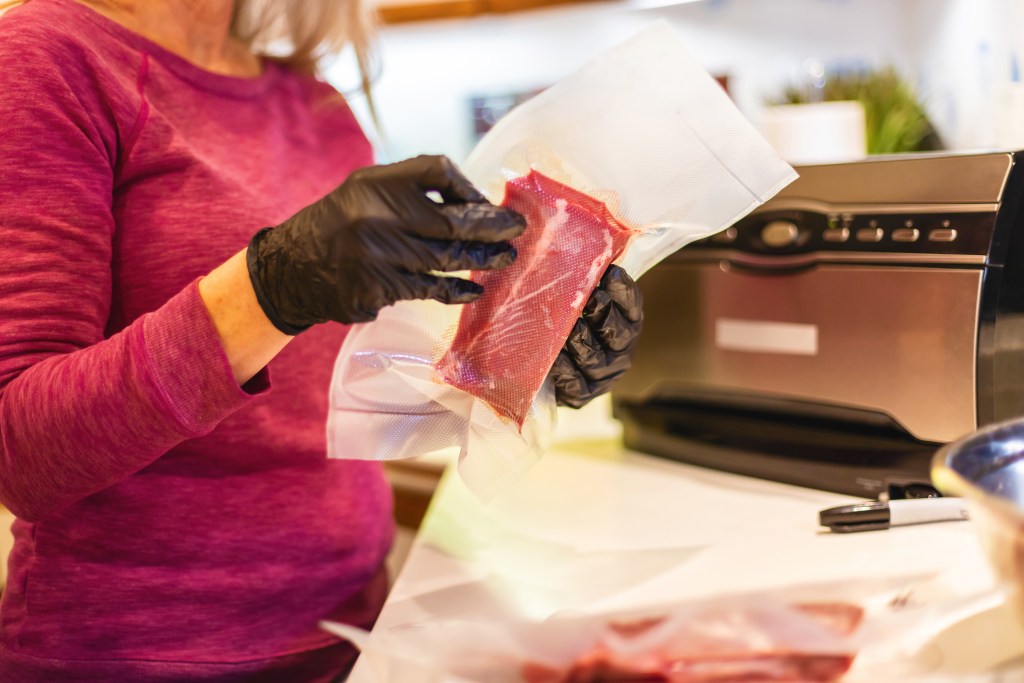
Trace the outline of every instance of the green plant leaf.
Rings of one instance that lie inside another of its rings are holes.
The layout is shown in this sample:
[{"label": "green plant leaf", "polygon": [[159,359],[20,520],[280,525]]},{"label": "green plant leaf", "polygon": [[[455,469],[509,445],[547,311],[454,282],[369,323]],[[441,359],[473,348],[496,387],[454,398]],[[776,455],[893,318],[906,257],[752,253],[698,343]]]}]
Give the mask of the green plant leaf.
[{"label": "green plant leaf", "polygon": [[812,98],[806,88],[795,85],[787,85],[780,96],[772,104],[802,104],[814,101],[860,101],[865,111],[868,154],[888,154],[920,151],[936,148],[938,140],[935,130],[915,92],[891,66],[875,71],[829,76],[818,98]]}]

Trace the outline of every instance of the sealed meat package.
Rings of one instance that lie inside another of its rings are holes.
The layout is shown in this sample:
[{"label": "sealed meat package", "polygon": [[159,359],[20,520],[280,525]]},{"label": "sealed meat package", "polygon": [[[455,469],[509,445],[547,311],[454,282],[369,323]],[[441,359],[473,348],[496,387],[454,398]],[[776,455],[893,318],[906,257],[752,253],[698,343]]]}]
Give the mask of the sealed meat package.
[{"label": "sealed meat package", "polygon": [[728,681],[797,681],[808,683],[835,681],[850,669],[856,652],[846,639],[858,626],[863,615],[861,607],[847,603],[790,604],[772,601],[755,600],[748,603],[728,602],[712,603],[696,610],[636,621],[610,622],[594,642],[566,666],[529,662],[522,664],[521,675],[524,683],[605,683],[628,681],[646,681],[668,683],[716,683]]},{"label": "sealed meat package", "polygon": [[484,287],[484,295],[471,306],[463,306],[456,335],[437,368],[445,382],[487,402],[499,414],[522,426],[531,404],[588,299],[608,265],[621,255],[634,232],[619,222],[601,202],[532,170],[528,175],[508,181],[503,203],[527,218],[527,231],[513,242],[519,257],[506,269],[476,273],[472,279]]},{"label": "sealed meat package", "polygon": [[838,587],[836,599],[796,600],[782,592],[724,596],[666,605],[651,612],[601,614],[554,614],[543,621],[430,619],[397,626],[380,633],[349,635],[348,630],[331,631],[360,643],[364,657],[383,683],[403,683],[426,680],[498,683],[831,683],[842,680],[865,648],[911,622],[898,618],[891,624],[891,607],[869,607],[842,599],[842,593],[861,593],[868,584],[848,590]]},{"label": "sealed meat package", "polygon": [[666,23],[659,22],[513,110],[484,137],[461,168],[490,201],[508,205],[527,217],[527,231],[514,241],[519,257],[508,269],[467,275],[484,286],[484,296],[469,305],[449,306],[433,301],[404,301],[383,310],[374,322],[353,326],[338,356],[332,379],[327,448],[330,457],[380,460],[412,457],[451,447],[459,449],[459,474],[480,499],[489,499],[530,466],[549,447],[556,425],[554,391],[546,375],[608,264],[617,263],[634,278],[686,243],[720,231],[768,199],[796,176],[741,115],[721,88],[690,56]]}]

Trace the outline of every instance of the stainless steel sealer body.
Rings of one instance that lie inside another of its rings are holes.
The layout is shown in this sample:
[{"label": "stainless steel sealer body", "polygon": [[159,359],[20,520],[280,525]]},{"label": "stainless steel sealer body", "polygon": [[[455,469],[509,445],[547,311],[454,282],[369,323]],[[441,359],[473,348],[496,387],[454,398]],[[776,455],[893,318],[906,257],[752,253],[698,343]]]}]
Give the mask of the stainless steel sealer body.
[{"label": "stainless steel sealer body", "polygon": [[1023,157],[1011,152],[986,154],[883,157],[861,162],[799,167],[800,178],[764,206],[725,231],[682,249],[641,278],[647,316],[632,370],[614,387],[614,413],[624,422],[626,446],[690,462],[751,475],[859,495],[876,495],[890,482],[927,482],[929,460],[936,447],[986,424],[1024,414],[1024,234],[1020,206],[1024,185]]}]

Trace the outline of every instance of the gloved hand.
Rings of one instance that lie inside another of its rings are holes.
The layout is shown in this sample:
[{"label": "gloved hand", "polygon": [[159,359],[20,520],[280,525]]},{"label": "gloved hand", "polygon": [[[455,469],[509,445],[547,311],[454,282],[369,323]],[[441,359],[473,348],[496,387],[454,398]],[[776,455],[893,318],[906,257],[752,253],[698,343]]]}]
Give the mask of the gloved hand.
[{"label": "gloved hand", "polygon": [[[434,299],[446,303],[467,303],[481,296],[482,286],[464,279],[434,275],[427,271],[454,271],[500,268],[512,263],[517,254],[508,241],[525,231],[525,220],[514,212],[487,202],[448,158],[439,156],[422,156],[402,162],[358,170],[334,191],[276,227],[260,230],[250,241],[247,256],[248,271],[260,305],[271,322],[284,333],[294,335],[314,324],[332,320],[347,324],[373,320],[382,308],[403,299]],[[442,201],[436,203],[426,192],[438,192]]]},{"label": "gloved hand", "polygon": [[643,295],[638,285],[622,268],[611,264],[586,304],[569,337],[549,373],[555,384],[557,405],[578,408],[607,391],[618,377],[630,367],[633,345],[641,330],[643,315]]}]

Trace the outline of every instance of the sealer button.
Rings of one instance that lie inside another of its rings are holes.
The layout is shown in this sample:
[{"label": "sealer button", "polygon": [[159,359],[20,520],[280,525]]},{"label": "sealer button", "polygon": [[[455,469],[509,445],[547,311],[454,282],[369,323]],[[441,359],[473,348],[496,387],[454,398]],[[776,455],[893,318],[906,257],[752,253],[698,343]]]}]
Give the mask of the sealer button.
[{"label": "sealer button", "polygon": [[857,231],[856,236],[857,240],[863,242],[880,242],[885,234],[881,228],[864,228]]},{"label": "sealer button", "polygon": [[799,236],[799,228],[793,222],[785,220],[774,220],[765,225],[761,232],[761,239],[767,246],[779,248],[789,246],[795,243]]},{"label": "sealer button", "polygon": [[725,230],[716,234],[711,237],[711,241],[718,243],[730,243],[736,240],[738,233],[736,227],[730,227]]},{"label": "sealer button", "polygon": [[938,229],[935,229],[930,232],[928,236],[929,241],[938,242],[954,242],[957,238],[957,230],[952,228],[942,228]]},{"label": "sealer button", "polygon": [[919,238],[919,230],[915,228],[900,228],[902,229],[897,229],[892,232],[892,240],[898,242],[916,242]]},{"label": "sealer button", "polygon": [[825,230],[822,234],[823,240],[830,242],[846,242],[849,238],[850,232],[848,228],[831,228]]}]

